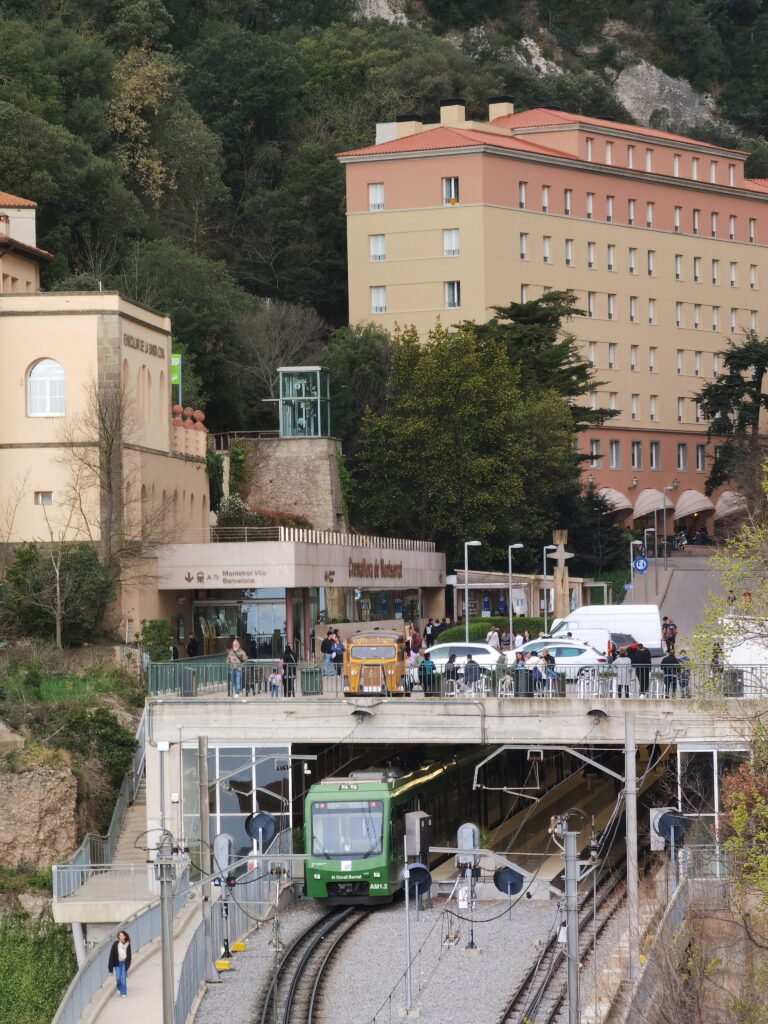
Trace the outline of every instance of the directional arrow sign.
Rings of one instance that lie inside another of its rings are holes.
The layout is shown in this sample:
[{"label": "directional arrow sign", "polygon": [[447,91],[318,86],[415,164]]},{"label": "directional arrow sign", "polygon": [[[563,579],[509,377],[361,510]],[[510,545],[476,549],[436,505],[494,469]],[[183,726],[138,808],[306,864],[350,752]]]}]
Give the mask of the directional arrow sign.
[{"label": "directional arrow sign", "polygon": [[642,557],[639,557],[635,559],[633,564],[635,572],[641,575],[647,572],[648,566],[648,562],[646,558]]}]

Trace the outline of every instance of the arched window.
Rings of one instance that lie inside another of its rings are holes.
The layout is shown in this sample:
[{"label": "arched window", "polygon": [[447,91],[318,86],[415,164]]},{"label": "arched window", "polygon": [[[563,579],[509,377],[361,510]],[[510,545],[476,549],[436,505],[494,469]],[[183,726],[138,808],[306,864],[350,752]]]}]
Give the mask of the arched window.
[{"label": "arched window", "polygon": [[45,358],[39,361],[32,366],[28,373],[28,415],[49,417],[56,416],[64,416],[66,412],[65,375],[62,366],[54,360]]}]

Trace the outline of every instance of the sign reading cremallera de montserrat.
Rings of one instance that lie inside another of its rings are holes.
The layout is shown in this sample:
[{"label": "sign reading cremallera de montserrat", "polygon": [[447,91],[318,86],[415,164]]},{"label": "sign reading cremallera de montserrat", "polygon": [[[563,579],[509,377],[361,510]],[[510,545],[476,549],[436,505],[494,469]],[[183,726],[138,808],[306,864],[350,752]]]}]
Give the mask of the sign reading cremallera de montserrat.
[{"label": "sign reading cremallera de montserrat", "polygon": [[403,579],[403,565],[402,561],[396,563],[387,561],[383,558],[369,560],[365,558],[357,560],[351,557],[348,561],[348,575],[350,580],[391,579]]}]

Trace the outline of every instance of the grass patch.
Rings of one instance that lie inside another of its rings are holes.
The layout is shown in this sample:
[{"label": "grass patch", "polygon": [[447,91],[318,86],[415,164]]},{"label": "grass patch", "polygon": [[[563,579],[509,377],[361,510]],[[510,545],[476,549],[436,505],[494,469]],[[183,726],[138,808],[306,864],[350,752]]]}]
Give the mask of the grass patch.
[{"label": "grass patch", "polygon": [[52,873],[50,868],[42,870],[29,870],[22,866],[15,869],[0,866],[0,894],[9,894],[16,895],[30,891],[39,891],[50,895],[52,891]]}]

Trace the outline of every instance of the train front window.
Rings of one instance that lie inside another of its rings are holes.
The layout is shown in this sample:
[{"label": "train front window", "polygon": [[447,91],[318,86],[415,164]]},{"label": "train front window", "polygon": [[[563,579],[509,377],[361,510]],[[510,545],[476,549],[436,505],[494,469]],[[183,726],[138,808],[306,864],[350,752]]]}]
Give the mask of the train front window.
[{"label": "train front window", "polygon": [[351,659],[363,661],[370,660],[390,660],[396,658],[397,650],[394,645],[359,645],[355,644],[350,647]]},{"label": "train front window", "polygon": [[312,840],[312,854],[330,859],[361,859],[382,853],[383,804],[381,800],[369,801],[338,801],[313,803],[311,810]]}]

